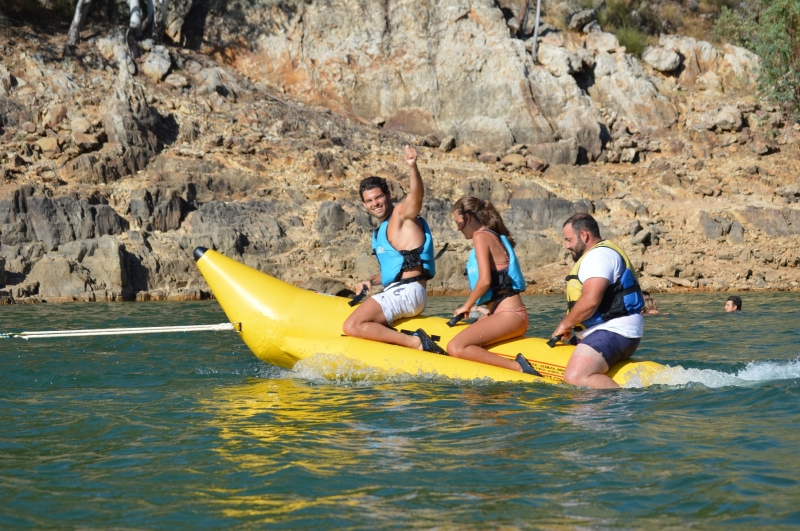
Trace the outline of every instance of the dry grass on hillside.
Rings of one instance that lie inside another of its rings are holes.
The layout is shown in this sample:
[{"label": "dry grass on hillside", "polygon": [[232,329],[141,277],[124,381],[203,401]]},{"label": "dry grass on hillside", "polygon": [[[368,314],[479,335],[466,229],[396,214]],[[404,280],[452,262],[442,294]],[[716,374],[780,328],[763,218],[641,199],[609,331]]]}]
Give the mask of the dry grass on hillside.
[{"label": "dry grass on hillside", "polygon": [[[741,3],[734,0],[691,0],[685,1],[666,0],[649,2],[641,0],[608,0],[598,11],[598,19],[603,29],[617,34],[622,44],[626,46],[631,53],[635,53],[648,43],[654,42],[660,34],[681,34],[708,41],[713,26],[723,8],[738,9]],[[581,0],[581,6],[592,7],[594,0]]]}]

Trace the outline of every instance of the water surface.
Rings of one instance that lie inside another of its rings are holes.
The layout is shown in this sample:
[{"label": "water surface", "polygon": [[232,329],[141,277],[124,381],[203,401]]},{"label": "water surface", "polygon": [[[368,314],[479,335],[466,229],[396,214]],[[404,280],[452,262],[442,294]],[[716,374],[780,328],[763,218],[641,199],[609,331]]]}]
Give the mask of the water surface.
[{"label": "water surface", "polygon": [[[387,528],[452,529],[586,529],[753,528],[788,529],[800,526],[800,363],[798,359],[800,298],[796,294],[746,293],[742,314],[722,314],[726,294],[656,295],[660,308],[670,315],[646,318],[646,336],[636,356],[670,366],[654,386],[599,392],[562,385],[448,381],[443,379],[340,375],[335,381],[325,380],[312,360],[288,371],[259,362],[232,332],[35,340],[0,339],[0,528],[177,528],[364,529]],[[219,323],[226,320],[215,301],[188,303],[107,303],[0,307],[0,332],[31,330]],[[562,312],[562,297],[527,297],[532,336],[549,337]],[[449,314],[462,299],[433,298],[428,313]]]}]

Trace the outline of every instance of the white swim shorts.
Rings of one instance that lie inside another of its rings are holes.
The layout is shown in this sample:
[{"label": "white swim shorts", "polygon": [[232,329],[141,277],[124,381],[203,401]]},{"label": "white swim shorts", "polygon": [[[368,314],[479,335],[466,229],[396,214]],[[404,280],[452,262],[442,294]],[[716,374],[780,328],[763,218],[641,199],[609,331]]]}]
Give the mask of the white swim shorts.
[{"label": "white swim shorts", "polygon": [[416,316],[424,311],[427,301],[427,295],[426,288],[418,282],[413,282],[404,284],[391,284],[380,293],[371,297],[378,302],[382,309],[388,324],[391,326],[394,320],[402,318]]}]

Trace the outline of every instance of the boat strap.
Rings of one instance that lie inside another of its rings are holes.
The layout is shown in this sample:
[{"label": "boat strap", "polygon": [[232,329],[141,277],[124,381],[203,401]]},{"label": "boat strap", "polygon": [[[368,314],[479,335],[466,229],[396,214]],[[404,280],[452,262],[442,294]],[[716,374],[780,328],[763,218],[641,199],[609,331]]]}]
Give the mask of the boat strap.
[{"label": "boat strap", "polygon": [[[414,331],[403,329],[398,330],[397,328],[391,327],[387,327],[392,330],[401,332],[402,333],[408,335],[414,335]],[[429,335],[429,336],[433,341],[438,342],[441,340],[441,336],[437,335]],[[341,334],[341,337],[350,337],[346,335],[348,334]]]},{"label": "boat strap", "polygon": [[[437,335],[433,335],[429,334],[429,336],[433,341],[438,342],[441,340],[441,336]],[[414,335],[415,331],[403,329],[400,330],[400,332],[407,335]]]}]

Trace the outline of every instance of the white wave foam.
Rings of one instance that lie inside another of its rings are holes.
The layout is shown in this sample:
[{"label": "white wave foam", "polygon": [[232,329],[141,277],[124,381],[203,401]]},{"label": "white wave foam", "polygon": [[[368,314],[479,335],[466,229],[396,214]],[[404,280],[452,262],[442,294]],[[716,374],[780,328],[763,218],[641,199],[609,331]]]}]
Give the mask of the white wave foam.
[{"label": "white wave foam", "polygon": [[342,355],[321,353],[298,361],[292,369],[292,375],[300,379],[320,383],[344,385],[362,384],[367,385],[388,382],[400,383],[409,382],[429,382],[433,381],[455,383],[468,383],[472,384],[493,383],[491,379],[460,380],[443,376],[435,372],[426,373],[422,372],[414,374],[397,371],[388,371],[363,365]]},{"label": "white wave foam", "polygon": [[789,362],[750,362],[738,373],[738,377],[750,381],[781,380],[800,378],[800,358]]},{"label": "white wave foam", "polygon": [[230,375],[251,377],[265,379],[273,379],[290,377],[291,373],[287,370],[276,366],[270,365],[258,361],[245,368],[241,368],[231,369],[227,367],[222,368],[212,367],[196,367],[194,370],[195,373],[201,375]]},{"label": "white wave foam", "polygon": [[[465,381],[446,377],[435,372],[412,374],[389,371],[363,365],[341,355],[321,353],[297,362],[291,372],[272,367],[256,377],[292,377],[316,383],[342,385],[369,385],[388,382],[400,383],[411,382],[427,382],[436,381],[444,383],[467,384],[489,384],[494,382],[490,378]],[[664,366],[665,368],[653,374],[647,373],[644,377],[633,376],[624,387],[631,388],[641,388],[653,385],[682,386],[698,384],[711,388],[717,388],[734,386],[741,387],[749,387],[765,382],[800,378],[800,358],[786,362],[750,362],[742,369],[734,373],[729,373],[719,370]]]},{"label": "white wave foam", "polygon": [[669,367],[652,375],[644,382],[638,377],[631,379],[625,387],[645,387],[649,385],[663,385],[678,386],[696,384],[700,384],[710,388],[717,388],[731,386],[752,386],[757,383],[800,378],[800,358],[787,362],[750,362],[741,370],[734,374],[711,369],[687,369],[680,366],[674,367]]},{"label": "white wave foam", "polygon": [[321,383],[351,384],[361,382],[387,381],[386,375],[377,369],[363,366],[343,356],[326,354],[318,354],[298,361],[292,369],[292,375],[297,378],[314,382]]}]

